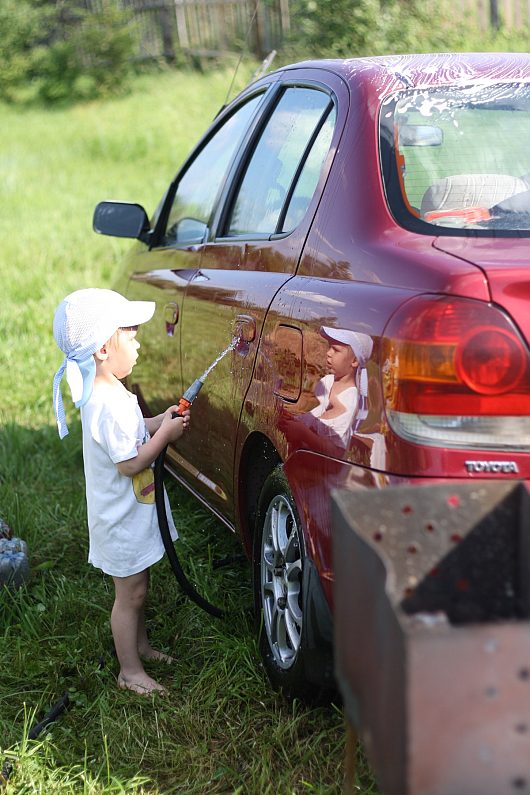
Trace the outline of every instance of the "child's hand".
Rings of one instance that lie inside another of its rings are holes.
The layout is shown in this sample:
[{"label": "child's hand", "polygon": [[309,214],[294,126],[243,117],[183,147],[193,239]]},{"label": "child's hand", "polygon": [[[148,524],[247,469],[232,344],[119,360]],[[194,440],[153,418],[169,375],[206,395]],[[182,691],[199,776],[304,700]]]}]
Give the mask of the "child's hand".
[{"label": "child's hand", "polygon": [[175,405],[168,408],[164,413],[160,429],[167,437],[168,441],[174,441],[178,440],[189,426],[190,418],[190,410],[188,409],[183,412],[182,415],[174,416],[178,410],[178,406]]}]

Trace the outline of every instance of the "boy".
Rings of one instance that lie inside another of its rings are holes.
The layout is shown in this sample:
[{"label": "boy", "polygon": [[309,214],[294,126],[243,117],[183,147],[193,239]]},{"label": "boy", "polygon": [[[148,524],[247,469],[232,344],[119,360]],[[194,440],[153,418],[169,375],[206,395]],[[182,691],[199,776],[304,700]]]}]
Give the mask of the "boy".
[{"label": "boy", "polygon": [[[172,406],[155,418],[143,418],[136,397],[126,390],[120,379],[130,374],[138,357],[137,327],[152,318],[155,306],[154,302],[130,301],[112,290],[89,288],[73,292],[62,301],[55,313],[53,331],[56,342],[66,357],[54,378],[53,389],[54,406],[60,438],[68,434],[59,384],[65,371],[75,405],[81,410],[89,537],[89,562],[112,577],[115,585],[115,599],[111,615],[111,627],[120,668],[118,686],[145,695],[166,690],[145,672],[141,659],[160,659],[170,662],[171,658],[151,647],[146,632],[144,609],[149,579],[149,567],[163,557],[164,549],[159,531],[154,496],[153,462],[169,442],[177,440],[189,425],[189,410],[182,417],[172,418],[178,407]],[[176,531],[168,509],[168,519],[174,539]]]},{"label": "boy", "polygon": [[366,418],[368,413],[368,381],[366,365],[372,352],[373,344],[372,338],[363,333],[340,328],[322,327],[320,333],[328,343],[326,358],[328,373],[317,382],[314,393],[318,403],[314,408],[304,414],[284,417],[281,426],[289,443],[296,447],[305,447],[336,458],[342,458],[347,452],[352,435]]}]

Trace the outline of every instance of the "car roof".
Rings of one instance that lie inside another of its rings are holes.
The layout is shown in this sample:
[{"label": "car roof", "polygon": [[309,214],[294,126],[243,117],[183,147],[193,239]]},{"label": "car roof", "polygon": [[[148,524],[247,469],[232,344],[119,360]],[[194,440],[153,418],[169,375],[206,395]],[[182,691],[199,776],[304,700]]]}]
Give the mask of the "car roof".
[{"label": "car roof", "polygon": [[351,86],[362,84],[366,86],[371,85],[380,98],[396,90],[463,83],[468,84],[475,82],[506,82],[530,80],[530,53],[497,53],[446,53],[395,55],[339,59],[310,60],[288,65],[276,71],[280,73],[297,69],[325,70],[338,75]]}]

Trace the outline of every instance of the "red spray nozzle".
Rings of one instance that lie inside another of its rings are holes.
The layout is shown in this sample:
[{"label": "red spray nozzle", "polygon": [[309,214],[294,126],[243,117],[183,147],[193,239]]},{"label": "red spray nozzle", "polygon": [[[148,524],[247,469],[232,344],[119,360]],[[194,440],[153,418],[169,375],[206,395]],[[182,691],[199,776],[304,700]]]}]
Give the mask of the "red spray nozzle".
[{"label": "red spray nozzle", "polygon": [[190,407],[191,403],[184,399],[185,398],[180,398],[179,402],[178,403],[177,411],[173,413],[172,417],[182,416],[183,412]]},{"label": "red spray nozzle", "polygon": [[182,415],[183,412],[190,407],[193,401],[194,401],[203,385],[203,381],[200,379],[196,379],[180,399],[178,404],[177,415]]}]

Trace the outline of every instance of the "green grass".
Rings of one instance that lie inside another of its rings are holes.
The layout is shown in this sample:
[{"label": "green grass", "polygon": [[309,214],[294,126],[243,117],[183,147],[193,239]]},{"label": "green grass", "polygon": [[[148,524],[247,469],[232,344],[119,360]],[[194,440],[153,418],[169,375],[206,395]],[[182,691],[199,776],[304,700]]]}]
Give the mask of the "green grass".
[{"label": "green grass", "polygon": [[[261,668],[254,638],[248,566],[241,564],[213,571],[210,560],[240,551],[234,538],[175,485],[169,490],[176,521],[182,532],[183,560],[195,562],[192,573],[202,591],[229,610],[228,618],[219,622],[180,598],[165,561],[154,568],[147,618],[154,643],[177,656],[176,666],[152,665],[150,671],[171,690],[169,699],[144,700],[116,689],[117,666],[111,652],[109,616],[113,598],[111,582],[87,564],[87,536],[79,420],[69,409],[70,436],[59,442],[51,409],[51,379],[61,359],[50,330],[54,309],[67,292],[85,286],[112,286],[120,259],[130,243],[96,236],[91,229],[92,208],[104,197],[137,200],[151,212],[182,159],[224,101],[232,73],[222,71],[211,75],[164,73],[139,78],[128,97],[52,111],[2,107],[3,133],[0,154],[0,274],[2,281],[0,324],[0,514],[29,545],[33,577],[25,589],[0,594],[0,760],[10,759],[14,766],[5,793],[157,793],[275,795],[279,794],[340,792],[343,735],[341,710],[332,706],[311,709],[298,703],[288,704],[272,691]],[[27,741],[28,729],[66,689],[73,706],[36,741]],[[365,795],[376,791],[369,774],[363,771],[357,790]],[[240,75],[239,87],[250,72],[247,66]]]}]

